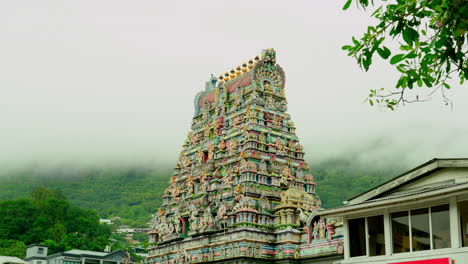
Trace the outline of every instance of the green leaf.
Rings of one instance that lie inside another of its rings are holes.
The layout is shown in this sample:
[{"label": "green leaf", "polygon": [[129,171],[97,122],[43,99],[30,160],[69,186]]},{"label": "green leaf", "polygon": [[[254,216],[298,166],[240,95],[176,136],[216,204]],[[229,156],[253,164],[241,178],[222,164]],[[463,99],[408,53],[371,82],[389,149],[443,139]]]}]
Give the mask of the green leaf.
[{"label": "green leaf", "polygon": [[342,10],[347,10],[350,6],[352,2],[352,0],[348,0],[343,7]]},{"label": "green leaf", "polygon": [[369,99],[369,102],[372,107],[374,104],[373,100],[371,99]]},{"label": "green leaf", "polygon": [[432,85],[431,81],[426,78],[423,78],[423,81],[427,87],[432,87]]},{"label": "green leaf", "polygon": [[354,46],[348,45],[344,45],[344,47],[343,45],[341,49],[344,50],[349,50]]},{"label": "green leaf", "polygon": [[405,54],[398,54],[394,56],[390,59],[390,62],[392,65],[396,64],[400,62],[405,58]]},{"label": "green leaf", "polygon": [[418,79],[417,81],[418,87],[422,87],[423,83],[421,79]]},{"label": "green leaf", "polygon": [[417,54],[413,51],[412,51],[406,55],[405,58],[412,59],[417,57]]},{"label": "green leaf", "polygon": [[367,72],[369,68],[369,61],[366,59],[365,58],[362,62],[362,64],[364,68],[365,71]]},{"label": "green leaf", "polygon": [[451,88],[449,84],[445,83],[442,84],[444,85],[446,89],[450,89]]},{"label": "green leaf", "polygon": [[387,59],[391,54],[391,52],[387,47],[383,46],[383,48],[381,48],[377,49],[378,54],[384,59]]}]

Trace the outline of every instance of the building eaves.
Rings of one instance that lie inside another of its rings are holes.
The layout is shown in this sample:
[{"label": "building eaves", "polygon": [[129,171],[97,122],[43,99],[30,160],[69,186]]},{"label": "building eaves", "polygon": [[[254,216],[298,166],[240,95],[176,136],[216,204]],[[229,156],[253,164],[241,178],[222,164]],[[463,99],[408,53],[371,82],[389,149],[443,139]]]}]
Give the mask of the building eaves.
[{"label": "building eaves", "polygon": [[399,175],[367,191],[350,198],[345,202],[351,204],[358,204],[364,201],[369,200],[377,196],[392,190],[408,181],[404,177],[408,177],[414,180],[422,176],[441,168],[460,167],[468,167],[468,158],[435,158],[431,160]]},{"label": "building eaves", "polygon": [[27,248],[28,248],[36,246],[44,247],[48,247],[48,246],[40,244],[31,244],[26,247]]},{"label": "building eaves", "polygon": [[34,257],[30,257],[23,259],[26,261],[34,259],[39,260],[47,260],[47,257],[43,256],[45,257],[41,256],[32,256]]},{"label": "building eaves", "polygon": [[414,200],[420,200],[431,197],[449,194],[455,192],[462,191],[466,191],[468,188],[468,182],[463,182],[455,184],[442,186],[429,188],[416,191],[397,194],[387,197],[378,198],[378,199],[369,200],[359,203],[342,206],[321,211],[318,212],[318,215],[325,216],[335,216],[346,215],[347,213],[354,212],[367,209],[387,206],[394,203],[398,203],[407,202],[411,198]]}]

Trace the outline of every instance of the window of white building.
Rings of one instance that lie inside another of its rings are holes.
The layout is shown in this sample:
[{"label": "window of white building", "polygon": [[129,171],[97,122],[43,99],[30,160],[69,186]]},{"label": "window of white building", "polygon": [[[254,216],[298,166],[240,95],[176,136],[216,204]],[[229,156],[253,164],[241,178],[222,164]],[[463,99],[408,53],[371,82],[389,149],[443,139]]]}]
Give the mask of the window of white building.
[{"label": "window of white building", "polygon": [[385,255],[384,222],[383,215],[354,219],[349,220],[348,225],[349,225],[350,249],[350,257],[367,256],[372,256]]},{"label": "window of white building", "polygon": [[441,205],[441,206],[398,212],[391,214],[392,229],[393,251],[395,253],[411,252],[434,249],[447,248],[451,246],[450,241],[449,205]]},{"label": "window of white building", "polygon": [[462,246],[464,247],[468,247],[468,201],[461,201],[463,202],[459,202],[458,205],[460,216],[461,234]]}]

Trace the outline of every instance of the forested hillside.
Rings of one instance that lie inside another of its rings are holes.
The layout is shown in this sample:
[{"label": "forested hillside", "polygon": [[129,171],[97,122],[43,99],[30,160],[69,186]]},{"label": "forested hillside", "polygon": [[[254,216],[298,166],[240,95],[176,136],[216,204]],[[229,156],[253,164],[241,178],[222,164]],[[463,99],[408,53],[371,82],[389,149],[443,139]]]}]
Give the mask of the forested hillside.
[{"label": "forested hillside", "polygon": [[28,197],[31,191],[39,186],[49,189],[57,189],[61,191],[71,204],[97,211],[101,218],[109,218],[115,216],[122,217],[121,223],[136,227],[145,225],[150,215],[156,211],[160,204],[160,198],[169,180],[170,170],[166,170],[130,167],[92,169],[90,168],[82,169],[58,168],[48,169],[35,169],[31,168],[22,170],[14,171],[0,177],[0,200],[14,199]]},{"label": "forested hillside", "polygon": [[[171,173],[171,168],[164,169],[146,168],[136,167],[124,167],[84,169],[57,168],[53,169],[27,169],[11,172],[6,175],[0,176],[0,200],[15,199],[29,196],[30,192],[35,188],[40,186],[49,189],[60,189],[71,204],[97,211],[101,218],[107,218],[118,216],[123,218],[121,222],[133,226],[144,226],[148,220],[150,215],[156,211],[160,204],[160,198],[169,181]],[[377,168],[372,164],[358,164],[346,159],[335,159],[316,164],[310,163],[311,171],[318,185],[317,190],[323,202],[323,207],[328,208],[341,205],[341,202],[361,192],[379,184],[400,173],[406,168]]]},{"label": "forested hillside", "polygon": [[311,164],[311,172],[314,176],[314,179],[317,184],[317,191],[320,196],[323,208],[329,208],[343,205],[342,202],[350,198],[397,176],[410,168],[401,166],[389,162],[388,167],[380,167],[370,163],[369,164],[357,163],[348,159],[336,159],[322,162],[317,165]]}]

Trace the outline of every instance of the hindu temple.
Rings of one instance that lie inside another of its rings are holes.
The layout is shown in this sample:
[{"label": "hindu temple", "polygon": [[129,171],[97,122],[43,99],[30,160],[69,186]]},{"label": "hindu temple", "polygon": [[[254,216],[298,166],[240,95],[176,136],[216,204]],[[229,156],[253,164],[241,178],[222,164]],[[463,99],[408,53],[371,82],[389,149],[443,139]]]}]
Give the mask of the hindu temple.
[{"label": "hindu temple", "polygon": [[195,96],[195,111],[190,131],[184,143],[168,187],[162,197],[162,205],[152,217],[147,262],[151,264],[190,263],[330,263],[343,258],[342,225],[340,218],[321,218],[316,214],[321,208],[321,201],[316,192],[316,184],[304,156],[304,150],[295,132],[295,125],[287,111],[287,102],[285,94],[285,73],[276,61],[276,52],[272,49],[266,49],[258,56],[217,77],[212,76],[206,83],[204,89]]}]

